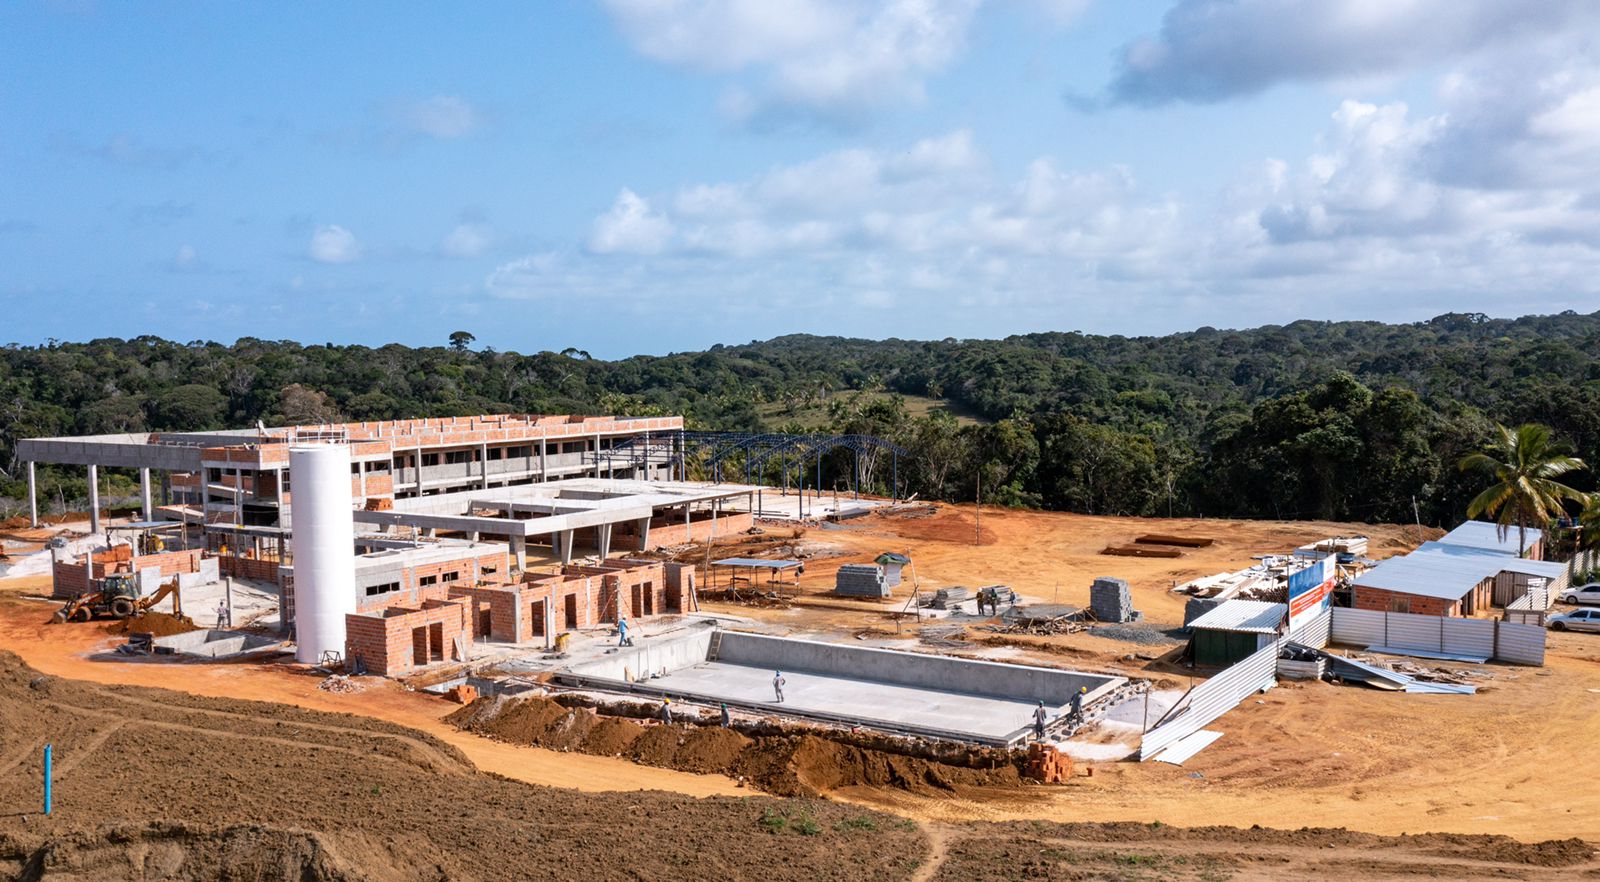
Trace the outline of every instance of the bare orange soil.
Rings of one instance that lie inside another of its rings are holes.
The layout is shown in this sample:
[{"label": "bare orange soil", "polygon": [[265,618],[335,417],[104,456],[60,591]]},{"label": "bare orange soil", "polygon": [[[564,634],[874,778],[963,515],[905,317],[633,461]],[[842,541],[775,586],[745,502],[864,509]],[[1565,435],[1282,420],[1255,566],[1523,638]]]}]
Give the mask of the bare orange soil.
[{"label": "bare orange soil", "polygon": [[[1600,636],[1553,633],[1548,668],[1492,667],[1495,677],[1475,696],[1406,695],[1322,684],[1285,685],[1248,702],[1210,726],[1226,735],[1183,767],[1107,761],[1065,787],[1029,789],[1013,796],[981,799],[936,798],[872,787],[836,792],[837,797],[887,808],[936,824],[954,820],[1159,821],[1167,824],[1345,828],[1370,832],[1504,833],[1528,840],[1591,835],[1600,823],[1600,788],[1586,785],[1581,746],[1600,740]],[[986,510],[982,514],[983,544],[975,546],[972,508],[941,506],[928,516],[874,515],[827,529],[812,528],[804,538],[841,554],[808,563],[800,606],[774,609],[708,602],[706,606],[810,632],[896,628],[889,615],[905,601],[881,604],[826,598],[837,564],[869,560],[882,551],[906,551],[915,561],[907,575],[925,588],[1002,583],[1035,600],[1084,605],[1092,578],[1117,575],[1130,581],[1137,606],[1157,625],[1181,624],[1183,599],[1167,591],[1174,582],[1249,565],[1253,555],[1280,552],[1319,538],[1363,532],[1371,538],[1371,557],[1403,552],[1425,538],[1415,527],[1201,520],[1148,520]],[[89,657],[110,643],[100,629],[44,625],[47,605],[0,598],[0,642],[46,673],[102,682],[166,686],[202,695],[269,700],[315,709],[362,714],[414,727],[459,748],[479,767],[525,781],[590,790],[658,788],[696,795],[749,793],[724,777],[681,773],[612,759],[503,744],[458,731],[440,720],[457,706],[391,684],[350,695],[320,692],[315,678],[286,667],[251,665],[173,665]],[[1080,634],[1028,640],[1051,648],[1036,661],[1172,678],[1148,646]],[[1173,559],[1107,557],[1098,552],[1147,532],[1213,537],[1217,543]]]}]

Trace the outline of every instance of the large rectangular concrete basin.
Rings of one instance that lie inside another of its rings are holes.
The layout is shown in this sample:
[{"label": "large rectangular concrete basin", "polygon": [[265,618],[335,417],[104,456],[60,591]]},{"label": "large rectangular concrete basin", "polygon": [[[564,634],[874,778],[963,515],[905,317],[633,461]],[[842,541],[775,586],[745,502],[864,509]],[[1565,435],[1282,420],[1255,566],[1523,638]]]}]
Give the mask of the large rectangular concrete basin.
[{"label": "large rectangular concrete basin", "polygon": [[[1124,685],[1126,678],[1065,670],[733,632],[709,631],[621,650],[601,660],[575,665],[558,675],[565,683],[737,706],[909,734],[994,745],[1011,745],[1026,735],[1035,708],[1042,700],[1052,717],[1060,715],[1080,688],[1087,688],[1086,704]],[[786,681],[784,703],[777,703],[771,680],[781,670]]]}]

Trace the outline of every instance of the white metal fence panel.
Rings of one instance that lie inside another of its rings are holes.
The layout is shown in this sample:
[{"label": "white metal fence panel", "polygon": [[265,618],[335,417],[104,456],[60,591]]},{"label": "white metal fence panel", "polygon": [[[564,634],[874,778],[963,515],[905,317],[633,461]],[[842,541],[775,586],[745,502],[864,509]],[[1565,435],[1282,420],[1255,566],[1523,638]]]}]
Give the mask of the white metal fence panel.
[{"label": "white metal fence panel", "polygon": [[1385,637],[1380,645],[1395,648],[1416,649],[1439,652],[1445,652],[1443,624],[1446,617],[1396,613],[1387,613],[1385,617]]},{"label": "white metal fence panel", "polygon": [[1330,639],[1334,642],[1359,646],[1382,645],[1385,637],[1384,621],[1386,614],[1379,611],[1363,610],[1341,607],[1335,607],[1332,611]]},{"label": "white metal fence panel", "polygon": [[1292,641],[1302,645],[1320,649],[1329,643],[1332,615],[1331,609],[1324,612],[1316,618],[1295,629],[1289,636]]},{"label": "white metal fence panel", "polygon": [[1493,620],[1443,618],[1444,652],[1455,654],[1493,658],[1495,654],[1495,632],[1498,622]]},{"label": "white metal fence panel", "polygon": [[1545,662],[1545,649],[1547,632],[1542,625],[1524,624],[1509,622],[1499,622],[1498,627],[1497,658],[1509,662],[1528,665],[1542,666]]},{"label": "white metal fence panel", "polygon": [[1191,690],[1182,701],[1183,706],[1169,719],[1142,736],[1139,758],[1144,761],[1185,736],[1196,732],[1234,707],[1245,698],[1275,683],[1276,663],[1281,641],[1275,641]]},{"label": "white metal fence panel", "polygon": [[1520,664],[1543,665],[1545,630],[1532,622],[1525,624],[1516,622],[1384,612],[1337,607],[1332,610],[1330,635],[1333,642],[1359,646],[1381,646],[1390,648],[1482,656]]}]

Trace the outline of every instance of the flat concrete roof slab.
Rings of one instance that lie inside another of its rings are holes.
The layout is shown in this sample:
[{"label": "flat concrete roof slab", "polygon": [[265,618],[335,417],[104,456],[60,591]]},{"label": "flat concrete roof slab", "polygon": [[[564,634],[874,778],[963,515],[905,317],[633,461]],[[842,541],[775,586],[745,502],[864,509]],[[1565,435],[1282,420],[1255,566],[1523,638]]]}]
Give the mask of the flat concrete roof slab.
[{"label": "flat concrete roof slab", "polygon": [[1036,702],[949,692],[813,673],[784,671],[785,701],[781,704],[774,702],[773,670],[721,662],[706,662],[636,684],[649,690],[745,705],[768,705],[773,712],[860,721],[888,728],[930,732],[945,732],[987,742],[1006,742],[1031,726]]}]

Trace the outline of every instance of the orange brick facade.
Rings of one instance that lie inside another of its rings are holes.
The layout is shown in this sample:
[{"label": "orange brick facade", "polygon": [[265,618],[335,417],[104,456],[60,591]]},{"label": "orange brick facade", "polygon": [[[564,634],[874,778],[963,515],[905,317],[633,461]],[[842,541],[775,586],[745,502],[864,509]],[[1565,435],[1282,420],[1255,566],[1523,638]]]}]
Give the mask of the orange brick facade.
[{"label": "orange brick facade", "polygon": [[346,659],[348,663],[360,662],[369,672],[382,676],[400,676],[429,665],[467,660],[472,640],[468,602],[456,599],[425,600],[417,607],[394,606],[369,614],[350,614],[346,616]]},{"label": "orange brick facade", "polygon": [[1488,611],[1491,605],[1494,579],[1489,579],[1477,586],[1461,599],[1451,600],[1412,594],[1365,586],[1353,586],[1352,606],[1357,609],[1387,612],[1406,612],[1414,614],[1447,617],[1460,617]]},{"label": "orange brick facade", "polygon": [[[593,628],[617,622],[619,616],[632,619],[692,609],[692,592],[686,595],[684,586],[693,584],[692,569],[686,580],[680,572],[689,568],[652,561],[610,559],[597,566],[568,566],[555,575],[527,575],[521,583],[454,588],[450,595],[471,603],[470,623],[475,638],[521,643],[538,642],[559,632]],[[669,577],[668,566],[675,567],[676,578]]]},{"label": "orange brick facade", "polygon": [[[735,533],[748,532],[754,525],[753,515],[749,512],[728,512],[718,514],[713,525],[709,512],[697,512],[691,523],[685,524],[680,517],[663,516],[653,519],[649,531],[648,544],[651,549],[689,544],[693,542],[707,542],[716,537],[724,537]],[[618,523],[614,529],[613,546],[637,547],[638,536],[633,523]]]},{"label": "orange brick facade", "polygon": [[[198,572],[202,553],[199,549],[167,552],[149,555],[134,555],[130,545],[118,545],[108,550],[93,553],[93,579],[98,580],[112,573],[132,573],[155,567],[164,579],[178,574]],[[53,596],[62,599],[75,597],[88,591],[85,561],[81,558],[76,561],[57,561],[53,563]]]}]

